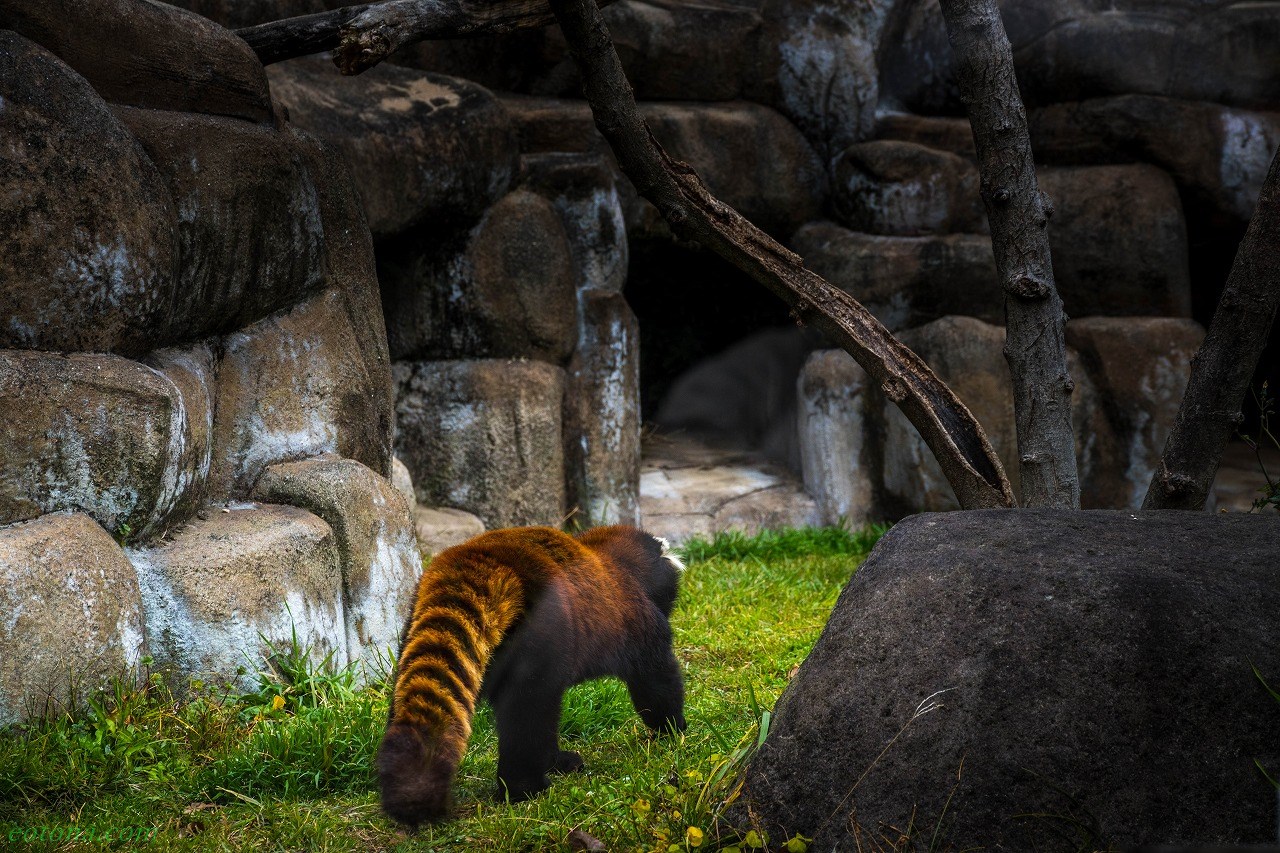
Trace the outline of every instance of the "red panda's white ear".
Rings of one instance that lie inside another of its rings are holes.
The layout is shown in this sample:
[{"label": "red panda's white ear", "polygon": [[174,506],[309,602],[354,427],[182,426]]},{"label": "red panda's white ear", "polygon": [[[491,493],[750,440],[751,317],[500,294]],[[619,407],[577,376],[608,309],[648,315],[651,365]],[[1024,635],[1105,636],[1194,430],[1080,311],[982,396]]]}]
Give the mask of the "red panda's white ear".
[{"label": "red panda's white ear", "polygon": [[683,572],[686,568],[684,563],[676,552],[672,550],[668,540],[662,537],[655,536],[654,539],[658,542],[661,547],[661,558],[667,560],[672,567],[678,572]]}]

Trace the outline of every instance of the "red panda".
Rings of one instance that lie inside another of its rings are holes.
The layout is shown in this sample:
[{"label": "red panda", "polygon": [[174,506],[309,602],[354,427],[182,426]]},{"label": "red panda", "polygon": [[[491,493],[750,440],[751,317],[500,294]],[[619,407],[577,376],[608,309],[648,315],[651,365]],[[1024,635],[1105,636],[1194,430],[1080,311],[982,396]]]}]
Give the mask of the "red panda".
[{"label": "red panda", "polygon": [[577,753],[559,750],[558,734],[563,694],[571,685],[610,674],[622,679],[643,722],[656,732],[685,730],[683,678],[673,649],[669,617],[676,598],[680,563],[660,540],[630,526],[591,529],[575,537],[549,527],[503,529],[485,533],[435,556],[420,579],[413,608],[405,627],[395,673],[388,723],[376,760],[384,812],[410,827],[447,818],[452,782],[465,750],[477,701],[485,697],[494,708],[499,743],[498,770],[499,794],[518,802],[549,787],[548,773],[580,770],[583,762]]}]

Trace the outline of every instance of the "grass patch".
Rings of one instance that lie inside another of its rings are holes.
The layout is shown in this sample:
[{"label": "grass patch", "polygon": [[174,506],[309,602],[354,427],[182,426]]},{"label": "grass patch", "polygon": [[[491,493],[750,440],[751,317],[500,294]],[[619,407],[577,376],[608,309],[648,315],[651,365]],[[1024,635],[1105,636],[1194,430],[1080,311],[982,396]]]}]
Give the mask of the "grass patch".
[{"label": "grass patch", "polygon": [[457,819],[409,836],[380,814],[371,761],[385,724],[388,688],[381,678],[361,687],[351,671],[313,665],[296,646],[276,651],[248,695],[197,684],[181,699],[170,690],[163,673],[143,673],[137,682],[118,682],[77,714],[0,730],[0,848],[29,850],[132,849],[176,850],[463,851],[568,851],[567,835],[576,827],[606,843],[613,851],[719,849],[714,840],[714,817],[736,790],[740,768],[768,726],[769,710],[816,639],[840,590],[884,529],[809,529],[691,542],[684,550],[689,565],[673,621],[678,655],[686,668],[688,733],[679,738],[652,738],[634,713],[622,683],[609,679],[581,685],[567,695],[562,725],[562,746],[582,752],[588,772],[556,778],[547,794],[515,806],[494,802],[497,745],[491,712],[482,706],[456,786]]}]

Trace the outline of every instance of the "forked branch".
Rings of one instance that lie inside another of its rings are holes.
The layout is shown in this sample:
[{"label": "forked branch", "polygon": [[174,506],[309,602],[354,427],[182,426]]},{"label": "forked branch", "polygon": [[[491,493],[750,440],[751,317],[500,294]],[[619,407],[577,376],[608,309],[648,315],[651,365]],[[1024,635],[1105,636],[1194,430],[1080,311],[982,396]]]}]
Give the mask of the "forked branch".
[{"label": "forked branch", "polygon": [[637,107],[599,8],[594,0],[549,0],[582,76],[584,92],[597,125],[639,193],[654,204],[678,236],[709,248],[782,298],[798,320],[814,325],[851,354],[916,427],[938,460],[962,508],[1013,506],[1012,490],[997,457],[977,420],[919,357],[899,342],[858,302],[803,266],[802,259],[770,238],[734,210],[712,196],[690,166],[671,159],[652,136]]}]

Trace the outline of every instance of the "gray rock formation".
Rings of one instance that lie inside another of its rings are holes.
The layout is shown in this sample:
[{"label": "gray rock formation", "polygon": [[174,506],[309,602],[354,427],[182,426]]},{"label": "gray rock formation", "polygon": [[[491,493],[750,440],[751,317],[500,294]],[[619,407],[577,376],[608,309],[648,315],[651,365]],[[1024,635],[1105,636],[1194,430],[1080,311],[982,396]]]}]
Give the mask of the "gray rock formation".
[{"label": "gray rock formation", "polygon": [[113,677],[126,675],[146,653],[143,626],[143,610],[134,570],[115,541],[90,517],[81,513],[56,513],[28,522],[0,527],[0,612],[6,615],[0,622],[0,727],[28,717],[66,713]]},{"label": "gray rock formation", "polygon": [[776,840],[800,832],[812,838],[810,849],[853,851],[863,842],[909,827],[955,849],[1046,850],[1125,848],[1144,843],[1254,843],[1274,840],[1278,816],[1275,792],[1253,766],[1280,767],[1276,703],[1255,677],[1251,664],[1274,684],[1280,676],[1280,646],[1274,642],[1274,617],[1280,602],[1273,561],[1280,523],[1275,516],[1020,510],[921,515],[902,521],[883,539],[844,590],[824,633],[779,701],[767,740],[748,768],[740,816],[753,815]]},{"label": "gray rock formation", "polygon": [[363,663],[366,673],[376,672],[378,666],[395,657],[405,618],[412,610],[418,579],[423,568],[410,507],[392,483],[354,460],[330,457],[273,465],[265,470],[253,491],[253,498],[262,502],[284,504],[303,508],[322,518],[334,532],[341,567],[347,656],[350,661]]},{"label": "gray rock formation", "polygon": [[13,33],[0,31],[0,95],[6,108],[0,113],[0,133],[10,152],[0,162],[0,181],[7,189],[0,199],[0,281],[4,281],[4,315],[0,319],[0,347],[138,354],[155,345],[155,329],[164,325],[176,293],[177,221],[174,206],[159,172],[135,139],[84,79],[45,49]]},{"label": "gray rock formation", "polygon": [[270,67],[272,93],[287,109],[292,123],[316,135],[341,153],[349,166],[375,239],[398,234],[413,226],[429,225],[459,228],[475,222],[486,208],[507,192],[518,167],[516,139],[504,110],[490,92],[468,81],[382,64],[354,78],[339,75],[327,57],[310,57]]},{"label": "gray rock formation", "polygon": [[478,515],[488,528],[541,524],[558,525],[563,517],[565,492],[561,416],[565,381],[562,369],[537,361],[478,360],[474,361],[404,362],[395,364],[394,373],[398,387],[396,452],[411,472],[420,504],[459,508]]},{"label": "gray rock formation", "polygon": [[185,687],[188,676],[247,689],[254,685],[252,672],[267,668],[271,649],[287,652],[294,636],[315,666],[327,659],[338,668],[348,664],[342,574],[338,546],[330,526],[313,514],[297,507],[238,503],[210,511],[156,546],[130,549],[126,552],[136,571],[143,604],[149,653],[180,689]]}]

